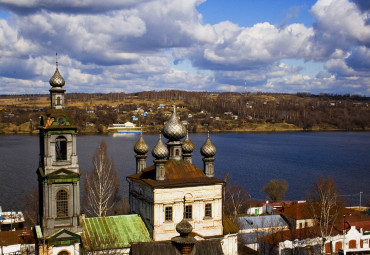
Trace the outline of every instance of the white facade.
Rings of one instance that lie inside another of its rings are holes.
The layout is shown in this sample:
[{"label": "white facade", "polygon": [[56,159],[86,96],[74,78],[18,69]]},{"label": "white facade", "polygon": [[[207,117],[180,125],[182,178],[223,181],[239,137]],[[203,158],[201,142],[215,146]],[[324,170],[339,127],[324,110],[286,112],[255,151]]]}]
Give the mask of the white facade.
[{"label": "white facade", "polygon": [[[167,188],[156,188],[152,190],[150,187],[135,182],[131,182],[131,204],[133,212],[140,213],[149,230],[153,237],[153,241],[168,240],[177,235],[176,228],[176,224],[180,222],[184,217],[184,197],[185,199],[185,206],[192,206],[192,219],[187,219],[193,228],[193,232],[205,237],[210,236],[219,236],[223,234],[222,221],[222,184],[218,184],[198,186]],[[206,204],[211,204],[211,217],[205,217],[205,211]],[[166,220],[166,208],[172,208],[172,220]]]}]

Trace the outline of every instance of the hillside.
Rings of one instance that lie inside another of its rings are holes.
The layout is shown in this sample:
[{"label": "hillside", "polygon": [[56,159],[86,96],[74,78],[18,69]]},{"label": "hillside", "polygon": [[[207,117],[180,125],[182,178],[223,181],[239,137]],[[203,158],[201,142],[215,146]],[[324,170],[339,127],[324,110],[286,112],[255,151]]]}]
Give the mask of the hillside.
[{"label": "hillside", "polygon": [[[289,94],[247,93],[226,93],[192,92],[172,90],[156,92],[152,91],[129,94],[121,93],[99,94],[88,94],[82,93],[66,94],[67,106],[75,120],[80,133],[106,133],[108,125],[115,123],[123,123],[130,121],[143,128],[144,132],[157,132],[168,118],[173,110],[173,103],[177,105],[181,120],[188,123],[189,132],[205,132],[209,130],[213,132],[259,132],[282,131],[318,131],[345,130],[350,131],[369,130],[370,124],[370,111],[369,106],[370,98],[346,95],[312,95],[307,93]],[[49,95],[2,95],[0,99],[0,133],[6,134],[19,133],[37,133],[39,118],[49,106]],[[134,115],[138,120],[131,120]]]}]

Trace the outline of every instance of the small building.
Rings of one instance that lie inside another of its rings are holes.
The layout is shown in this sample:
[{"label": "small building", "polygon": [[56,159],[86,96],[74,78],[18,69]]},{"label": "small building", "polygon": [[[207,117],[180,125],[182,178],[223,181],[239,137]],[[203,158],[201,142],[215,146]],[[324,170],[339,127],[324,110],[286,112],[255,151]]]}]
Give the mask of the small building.
[{"label": "small building", "polygon": [[235,218],[235,224],[240,228],[238,235],[238,241],[247,247],[256,251],[259,249],[258,242],[258,238],[277,232],[288,229],[288,225],[283,219],[280,215],[265,215],[263,216],[250,216],[252,217],[244,216]]},{"label": "small building", "polygon": [[287,221],[291,228],[298,229],[300,229],[314,226],[315,222],[312,213],[311,203],[307,203],[302,201],[303,202],[294,203],[288,206],[284,205],[279,209],[276,209],[275,212],[279,214]]},{"label": "small building", "polygon": [[19,212],[12,211],[8,212],[2,212],[1,207],[0,208],[0,231],[18,230],[22,230],[24,226],[24,217],[23,213],[19,211]]},{"label": "small building", "polygon": [[1,250],[1,254],[35,254],[35,235],[33,231],[31,230],[17,230],[15,231],[1,231],[0,234]]}]

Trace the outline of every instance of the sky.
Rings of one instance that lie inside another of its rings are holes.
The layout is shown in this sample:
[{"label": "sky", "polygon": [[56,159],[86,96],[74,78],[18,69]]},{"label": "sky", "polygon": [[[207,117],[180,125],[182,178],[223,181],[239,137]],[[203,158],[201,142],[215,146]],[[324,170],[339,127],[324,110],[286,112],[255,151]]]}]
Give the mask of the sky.
[{"label": "sky", "polygon": [[49,80],[54,73],[57,59],[60,72],[66,81],[66,93],[79,92],[96,93],[154,91],[177,89],[193,91],[232,92],[311,93],[350,94],[370,96],[370,0],[163,0],[0,0],[0,94],[46,94],[50,88]]}]

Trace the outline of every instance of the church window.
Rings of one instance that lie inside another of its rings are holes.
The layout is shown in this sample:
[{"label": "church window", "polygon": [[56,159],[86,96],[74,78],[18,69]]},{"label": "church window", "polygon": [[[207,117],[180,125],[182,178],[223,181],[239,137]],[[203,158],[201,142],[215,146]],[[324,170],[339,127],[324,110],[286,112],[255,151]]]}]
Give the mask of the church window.
[{"label": "church window", "polygon": [[209,204],[205,204],[205,217],[212,217],[212,204],[208,203]]},{"label": "church window", "polygon": [[192,205],[186,205],[185,208],[185,219],[192,219]]},{"label": "church window", "polygon": [[179,156],[179,150],[177,148],[175,151],[175,155],[178,156]]},{"label": "church window", "polygon": [[58,191],[56,197],[56,201],[57,217],[67,217],[68,215],[68,193],[67,191],[62,189]]},{"label": "church window", "polygon": [[57,161],[62,160],[67,160],[67,139],[63,136],[58,136],[56,139],[55,149],[56,153],[56,159]]},{"label": "church window", "polygon": [[172,221],[173,219],[173,209],[170,205],[169,207],[165,207],[165,221]]},{"label": "church window", "polygon": [[56,99],[56,105],[61,105],[61,99],[62,98],[58,97]]}]

